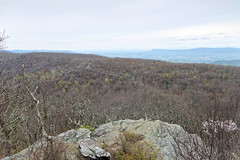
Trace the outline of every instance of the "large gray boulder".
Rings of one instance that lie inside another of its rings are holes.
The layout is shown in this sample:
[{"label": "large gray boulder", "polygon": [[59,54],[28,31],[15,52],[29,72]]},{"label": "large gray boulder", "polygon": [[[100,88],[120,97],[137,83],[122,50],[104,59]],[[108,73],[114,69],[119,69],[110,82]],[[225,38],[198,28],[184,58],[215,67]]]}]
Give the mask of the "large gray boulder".
[{"label": "large gray boulder", "polygon": [[[117,150],[121,149],[122,144],[121,143],[120,133],[125,130],[127,130],[137,135],[141,135],[146,139],[151,142],[156,146],[160,148],[159,159],[161,157],[165,160],[187,159],[186,158],[190,159],[204,159],[201,155],[203,147],[203,144],[200,138],[196,135],[189,134],[180,126],[175,124],[171,124],[158,120],[152,121],[140,119],[141,120],[121,120],[105,124],[99,126],[91,136],[91,140],[92,139],[97,142],[106,146],[112,150]],[[196,143],[199,146],[195,146]]]}]

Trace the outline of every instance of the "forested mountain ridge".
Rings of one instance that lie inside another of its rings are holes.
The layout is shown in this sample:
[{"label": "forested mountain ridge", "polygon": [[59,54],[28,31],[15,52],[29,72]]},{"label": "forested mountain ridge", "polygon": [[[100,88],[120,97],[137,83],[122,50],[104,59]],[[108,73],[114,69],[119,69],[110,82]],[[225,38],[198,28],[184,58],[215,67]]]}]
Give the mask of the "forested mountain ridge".
[{"label": "forested mountain ridge", "polygon": [[[41,126],[36,118],[37,116],[35,104],[31,97],[27,92],[24,86],[27,84],[32,92],[39,85],[36,95],[40,102],[40,109],[46,131],[50,135],[56,135],[67,130],[80,127],[78,125],[94,127],[107,122],[124,119],[148,119],[155,120],[159,119],[165,122],[179,124],[186,130],[191,133],[197,133],[207,144],[210,137],[205,134],[203,127],[203,123],[211,120],[228,123],[230,120],[239,127],[240,121],[240,102],[240,68],[236,67],[205,64],[193,64],[171,63],[154,60],[129,59],[119,58],[109,58],[93,55],[46,53],[12,54],[0,53],[1,61],[0,65],[1,75],[1,102],[0,123],[3,128],[1,138],[1,146],[0,155],[6,156],[18,152],[41,138],[40,130]],[[225,138],[230,137],[235,138],[240,133],[230,133],[224,133],[220,139],[213,139],[215,142],[212,147],[227,147],[234,140]],[[223,157],[229,156],[230,152],[238,153],[232,148],[228,148],[226,155],[221,155],[222,151],[216,149],[216,152]],[[235,139],[233,145],[239,146],[239,139]],[[25,67],[25,78],[22,72],[22,63]]]}]

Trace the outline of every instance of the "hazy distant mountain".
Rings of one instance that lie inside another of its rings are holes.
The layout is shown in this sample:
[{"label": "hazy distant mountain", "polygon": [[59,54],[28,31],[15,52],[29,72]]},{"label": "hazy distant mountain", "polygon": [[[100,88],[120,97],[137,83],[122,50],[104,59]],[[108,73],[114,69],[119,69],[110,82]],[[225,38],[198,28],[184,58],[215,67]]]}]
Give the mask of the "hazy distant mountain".
[{"label": "hazy distant mountain", "polygon": [[[220,65],[220,61],[228,61],[239,60],[240,58],[240,48],[197,48],[195,49],[171,50],[159,49],[153,49],[148,51],[146,50],[128,50],[122,51],[116,50],[108,51],[110,50],[102,51],[81,51],[77,52],[68,50],[10,50],[11,52],[18,53],[42,52],[47,52],[68,53],[76,53],[95,54],[108,57],[114,57],[131,58],[146,59],[150,59],[161,60],[170,62],[187,63],[213,63],[218,62]],[[227,64],[230,65],[235,64],[235,62],[234,62]]]},{"label": "hazy distant mountain", "polygon": [[10,52],[15,53],[25,53],[40,52],[47,52],[62,53],[76,53],[70,50],[9,50]]},{"label": "hazy distant mountain", "polygon": [[211,63],[215,61],[230,60],[236,60],[240,59],[240,48],[197,48],[195,49],[174,50],[155,49],[148,51],[102,51],[101,53],[95,52],[95,54],[99,54],[104,56],[113,57],[138,58],[143,59],[151,59],[162,60],[171,62],[192,63]]},{"label": "hazy distant mountain", "polygon": [[5,50],[0,50],[0,53],[13,53],[11,51]]},{"label": "hazy distant mountain", "polygon": [[212,62],[212,64],[223,65],[236,66],[240,66],[240,60],[232,60],[226,61],[227,60],[223,61],[218,61]]},{"label": "hazy distant mountain", "polygon": [[238,48],[195,48],[197,49],[178,50],[163,50],[155,49],[150,52],[149,53],[150,56],[154,58],[158,56],[158,58],[162,58],[168,61],[175,62],[181,62],[200,63],[210,63],[214,61],[229,60],[235,60],[240,59],[240,49]]}]

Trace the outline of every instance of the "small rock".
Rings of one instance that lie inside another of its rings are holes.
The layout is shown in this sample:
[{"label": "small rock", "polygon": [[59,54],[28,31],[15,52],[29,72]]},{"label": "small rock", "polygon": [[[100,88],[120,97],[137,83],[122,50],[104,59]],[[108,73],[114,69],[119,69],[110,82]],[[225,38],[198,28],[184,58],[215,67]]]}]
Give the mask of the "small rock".
[{"label": "small rock", "polygon": [[78,143],[78,145],[80,149],[83,156],[92,158],[93,159],[103,158],[108,159],[111,157],[110,153],[109,153],[105,151],[100,147],[98,143],[95,142],[89,138],[87,138],[80,140]]}]

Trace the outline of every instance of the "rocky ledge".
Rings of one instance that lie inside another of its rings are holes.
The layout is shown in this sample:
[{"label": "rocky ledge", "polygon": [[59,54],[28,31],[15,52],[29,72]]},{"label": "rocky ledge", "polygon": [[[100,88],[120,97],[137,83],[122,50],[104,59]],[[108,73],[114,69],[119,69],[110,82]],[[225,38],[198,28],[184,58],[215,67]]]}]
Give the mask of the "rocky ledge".
[{"label": "rocky ledge", "polygon": [[[152,121],[140,119],[141,120],[121,120],[101,125],[92,132],[86,128],[74,129],[68,131],[60,134],[54,138],[54,142],[50,142],[45,140],[39,141],[34,144],[28,148],[14,155],[9,157],[3,158],[3,160],[37,159],[42,159],[47,156],[46,149],[49,145],[52,154],[56,152],[56,155],[61,156],[57,159],[66,159],[70,160],[83,159],[115,159],[115,153],[123,150],[123,146],[122,142],[121,135],[124,131],[128,131],[134,134],[142,137],[146,140],[150,142],[155,146],[159,148],[156,159],[172,160],[179,159],[184,159],[181,155],[188,156],[190,160],[191,158],[199,159],[203,159],[200,154],[203,147],[201,147],[203,144],[200,138],[196,135],[189,134],[180,126],[175,124],[171,124],[158,120]],[[55,149],[52,148],[53,145]]]}]

